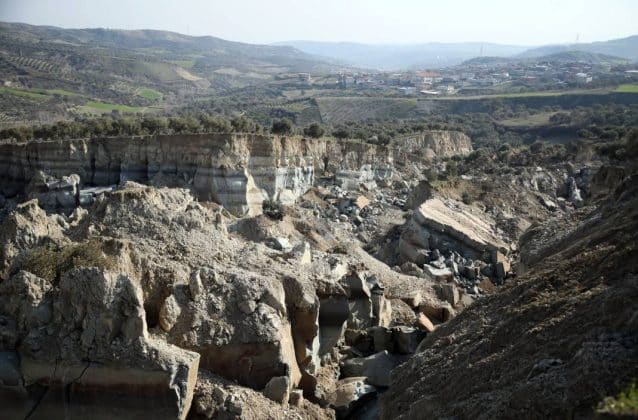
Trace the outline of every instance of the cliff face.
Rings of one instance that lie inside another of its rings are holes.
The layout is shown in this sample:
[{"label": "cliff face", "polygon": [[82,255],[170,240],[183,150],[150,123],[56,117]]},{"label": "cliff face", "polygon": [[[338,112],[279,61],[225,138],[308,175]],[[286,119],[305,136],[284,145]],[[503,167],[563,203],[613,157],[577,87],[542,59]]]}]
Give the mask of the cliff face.
[{"label": "cliff face", "polygon": [[439,157],[450,157],[456,155],[464,155],[469,154],[472,150],[471,139],[462,132],[452,131],[434,130],[436,131],[428,131],[404,137],[394,143],[395,158],[402,158],[410,160],[414,159],[413,154],[414,151],[424,151],[430,148],[434,154]]},{"label": "cliff face", "polygon": [[25,186],[41,171],[56,178],[78,173],[81,187],[117,184],[128,180],[159,185],[191,185],[199,199],[217,201],[236,214],[259,214],[264,198],[279,196],[283,193],[297,197],[304,193],[313,184],[316,171],[334,174],[338,182],[346,187],[388,176],[395,158],[408,158],[416,150],[428,147],[444,156],[471,151],[468,137],[460,133],[431,132],[386,147],[351,141],[338,142],[330,139],[309,139],[248,134],[209,134],[63,140],[0,145],[0,194],[11,196],[24,192]]}]

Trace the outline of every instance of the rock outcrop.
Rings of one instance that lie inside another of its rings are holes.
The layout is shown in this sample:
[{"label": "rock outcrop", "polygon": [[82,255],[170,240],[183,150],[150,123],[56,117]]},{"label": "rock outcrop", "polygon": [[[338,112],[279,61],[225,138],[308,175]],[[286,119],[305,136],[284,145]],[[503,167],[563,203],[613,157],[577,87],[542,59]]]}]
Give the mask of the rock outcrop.
[{"label": "rock outcrop", "polygon": [[[315,173],[331,173],[344,188],[356,188],[360,185],[388,178],[392,173],[393,160],[412,156],[413,152],[424,147],[431,147],[442,156],[467,153],[471,148],[468,137],[459,132],[427,132],[407,143],[399,142],[386,146],[377,146],[357,141],[336,141],[332,139],[312,139],[246,134],[167,135],[126,138],[104,138],[32,142],[24,144],[0,144],[0,193],[7,197],[26,192],[26,186],[38,178],[43,171],[46,176],[60,178],[76,173],[81,187],[109,186],[129,181],[169,186],[190,186],[201,200],[216,201],[237,215],[261,213],[261,203],[265,198],[298,197],[307,191],[314,183]],[[47,203],[58,206],[67,204],[69,194],[65,192],[61,203],[54,195],[47,199]],[[43,183],[49,190],[56,186]],[[75,200],[79,199],[75,190]]]},{"label": "rock outcrop", "polygon": [[[64,275],[57,286],[26,272],[22,271],[0,284],[0,311],[2,318],[2,346],[6,360],[16,360],[9,371],[3,368],[2,393],[20,396],[10,401],[5,414],[16,416],[58,417],[66,415],[76,417],[108,418],[117,415],[129,417],[155,407],[154,416],[167,419],[184,418],[189,411],[197,374],[199,355],[151,338],[148,334],[140,289],[127,276],[87,269],[73,269]],[[124,383],[130,391],[122,393],[120,387]],[[20,381],[11,380],[11,376],[17,376]]]},{"label": "rock outcrop", "polygon": [[[348,240],[345,233],[372,220],[382,202],[400,209],[410,184],[397,180],[392,161],[411,147],[435,146],[442,133],[433,133],[431,138],[410,144],[370,145],[362,142],[249,135],[200,135],[53,141],[0,145],[0,166],[3,213],[0,224],[0,400],[8,417],[140,417],[152,410],[156,417],[260,418],[254,402],[276,418],[331,418],[335,409],[339,416],[376,410],[376,395],[389,384],[390,371],[416,351],[421,340],[453,316],[457,300],[427,275],[417,278],[398,273]],[[372,192],[379,185],[397,185],[405,195],[381,199]],[[302,194],[327,210],[302,206],[290,207]],[[310,187],[325,180],[331,184],[330,191],[322,187]],[[337,224],[326,223],[323,217],[337,217]]]}]

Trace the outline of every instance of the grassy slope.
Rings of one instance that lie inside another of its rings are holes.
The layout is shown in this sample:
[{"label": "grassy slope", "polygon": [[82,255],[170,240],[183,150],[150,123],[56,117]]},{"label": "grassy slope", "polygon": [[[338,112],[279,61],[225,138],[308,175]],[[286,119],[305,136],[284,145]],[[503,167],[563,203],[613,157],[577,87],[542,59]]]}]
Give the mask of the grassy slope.
[{"label": "grassy slope", "polygon": [[615,91],[615,92],[626,93],[638,93],[638,84],[624,84],[619,86],[618,86]]}]

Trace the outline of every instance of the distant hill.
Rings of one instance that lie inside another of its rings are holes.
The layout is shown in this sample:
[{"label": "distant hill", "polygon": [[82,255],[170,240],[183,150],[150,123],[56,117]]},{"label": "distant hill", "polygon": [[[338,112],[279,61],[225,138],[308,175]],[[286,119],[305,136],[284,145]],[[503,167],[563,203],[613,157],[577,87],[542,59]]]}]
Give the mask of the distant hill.
[{"label": "distant hill", "polygon": [[67,116],[71,113],[142,112],[164,109],[183,104],[186,99],[197,97],[208,97],[248,86],[264,85],[287,73],[294,78],[295,72],[325,72],[334,68],[332,64],[291,47],[267,45],[255,45],[228,41],[210,36],[194,37],[171,32],[150,30],[72,29],[14,23],[0,23],[0,123],[30,119],[36,112],[44,121]]},{"label": "distant hill", "polygon": [[461,65],[490,66],[495,66],[506,65],[514,63],[524,63],[535,62],[540,63],[544,62],[557,63],[580,62],[584,62],[597,65],[604,64],[616,65],[630,63],[629,59],[604,54],[579,51],[565,51],[536,57],[523,57],[519,56],[513,57],[477,57],[464,61]]},{"label": "distant hill", "polygon": [[568,51],[577,51],[609,55],[627,59],[631,61],[638,61],[638,35],[634,35],[626,38],[617,39],[601,42],[575,44],[553,45],[549,45],[530,49],[519,54],[519,57],[536,57],[545,56]]},{"label": "distant hill", "polygon": [[539,57],[532,58],[536,61],[559,62],[586,62],[592,64],[621,64],[630,63],[629,59],[611,55],[599,53],[595,53],[575,50],[576,51],[565,51]]},{"label": "distant hill", "polygon": [[[610,58],[601,62],[616,62],[619,58],[638,62],[638,35],[626,38],[586,44],[552,45],[531,48],[521,46],[478,42],[460,43],[428,43],[409,45],[381,45],[339,42],[289,41],[275,44],[290,46],[309,54],[338,60],[351,65],[370,69],[391,70],[426,68],[437,68],[457,65],[473,59],[482,60],[486,63],[507,62],[504,58],[537,58],[562,53],[568,53],[574,56],[574,51],[585,53],[606,55]],[[600,62],[603,57],[584,57],[584,61]],[[469,62],[477,65],[480,61]]]},{"label": "distant hill", "polygon": [[351,65],[371,69],[391,70],[444,67],[459,64],[466,60],[480,55],[499,56],[509,56],[521,53],[528,47],[485,43],[429,43],[410,45],[379,45],[352,43],[343,43],[304,41],[290,41],[276,44],[290,46],[312,55],[327,57],[345,62]]},{"label": "distant hill", "polygon": [[460,65],[490,65],[488,66],[505,65],[516,61],[518,61],[509,57],[486,57],[480,56],[482,57],[475,57],[465,61]]}]

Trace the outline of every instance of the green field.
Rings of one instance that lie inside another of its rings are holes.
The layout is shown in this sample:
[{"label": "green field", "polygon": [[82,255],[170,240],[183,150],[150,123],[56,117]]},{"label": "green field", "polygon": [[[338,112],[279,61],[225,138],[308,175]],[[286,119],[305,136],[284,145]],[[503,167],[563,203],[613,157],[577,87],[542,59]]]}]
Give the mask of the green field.
[{"label": "green field", "polygon": [[96,110],[99,112],[110,112],[116,110],[120,112],[133,113],[139,112],[143,112],[147,109],[144,107],[134,107],[125,105],[117,104],[113,104],[95,101],[87,102],[83,108]]},{"label": "green field", "polygon": [[195,64],[195,60],[171,60],[168,62],[179,66],[188,70],[192,69]]},{"label": "green field", "polygon": [[13,95],[25,97],[33,99],[44,100],[48,98],[48,94],[39,93],[35,91],[30,91],[22,89],[13,88],[5,87],[0,87],[0,93],[8,93]]},{"label": "green field", "polygon": [[542,112],[540,113],[531,114],[525,117],[520,117],[500,120],[498,123],[504,126],[509,127],[532,127],[543,126],[549,124],[549,120],[552,115],[556,114],[556,112]]},{"label": "green field", "polygon": [[143,88],[137,91],[137,95],[149,100],[156,101],[156,100],[160,100],[163,98],[163,94],[160,92],[156,90],[148,88]]},{"label": "green field", "polygon": [[618,86],[615,90],[615,92],[624,93],[638,93],[638,84],[625,84]]},{"label": "green field", "polygon": [[52,95],[69,96],[82,96],[81,94],[61,89],[33,89],[34,93],[35,92]]},{"label": "green field", "polygon": [[513,92],[509,93],[488,94],[482,95],[465,96],[445,97],[431,98],[431,100],[439,101],[454,100],[470,100],[481,99],[504,98],[516,98],[539,97],[552,97],[565,95],[586,94],[602,94],[609,93],[611,89],[578,89],[576,90],[550,91],[522,92],[518,93]]}]

